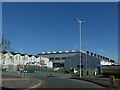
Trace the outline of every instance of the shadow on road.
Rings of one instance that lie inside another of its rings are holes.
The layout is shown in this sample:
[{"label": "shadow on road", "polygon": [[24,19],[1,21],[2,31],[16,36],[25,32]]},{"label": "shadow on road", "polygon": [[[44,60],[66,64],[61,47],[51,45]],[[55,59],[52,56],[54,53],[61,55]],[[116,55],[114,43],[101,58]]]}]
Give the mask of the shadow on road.
[{"label": "shadow on road", "polygon": [[17,89],[11,88],[3,87],[0,89],[5,90],[15,90]]}]

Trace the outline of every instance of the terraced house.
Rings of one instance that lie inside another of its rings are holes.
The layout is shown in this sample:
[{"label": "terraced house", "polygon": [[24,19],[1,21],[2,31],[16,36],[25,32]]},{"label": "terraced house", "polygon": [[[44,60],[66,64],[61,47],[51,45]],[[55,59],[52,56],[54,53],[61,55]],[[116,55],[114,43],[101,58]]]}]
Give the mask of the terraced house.
[{"label": "terraced house", "polygon": [[[48,68],[52,68],[52,63],[53,62],[49,61],[49,59],[45,57],[41,57],[36,55],[30,55],[18,53],[8,52],[0,52],[0,59],[1,65],[3,70],[11,72],[15,72],[19,70],[17,69],[23,68],[24,65],[24,67],[27,66],[35,66],[42,67],[40,66]],[[44,63],[41,63],[42,62]]]}]

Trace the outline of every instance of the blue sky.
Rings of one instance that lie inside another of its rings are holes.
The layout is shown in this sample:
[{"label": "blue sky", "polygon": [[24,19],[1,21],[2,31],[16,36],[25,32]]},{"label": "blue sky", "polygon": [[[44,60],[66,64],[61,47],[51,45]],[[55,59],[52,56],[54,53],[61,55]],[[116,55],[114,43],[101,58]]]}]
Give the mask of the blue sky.
[{"label": "blue sky", "polygon": [[40,52],[66,50],[75,50],[79,49],[79,42],[80,44],[79,37],[79,27],[78,23],[74,20],[74,18],[78,18],[86,21],[82,26],[82,50],[88,50],[90,51],[98,54],[107,56],[111,58],[116,59],[118,58],[118,8],[117,3],[86,3],[81,3],[83,2],[77,3],[51,3],[53,2],[43,3],[39,2],[35,3],[28,3],[22,2],[24,3],[3,3],[3,14],[3,33],[7,39],[8,38],[11,42],[11,48],[16,52],[20,52],[30,54],[36,54]]}]

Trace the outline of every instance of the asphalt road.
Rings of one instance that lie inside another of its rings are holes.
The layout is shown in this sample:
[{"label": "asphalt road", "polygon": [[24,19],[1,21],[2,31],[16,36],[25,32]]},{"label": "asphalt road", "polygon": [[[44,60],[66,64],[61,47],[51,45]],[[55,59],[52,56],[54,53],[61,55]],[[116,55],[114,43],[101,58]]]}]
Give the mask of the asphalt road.
[{"label": "asphalt road", "polygon": [[55,77],[51,77],[47,76],[50,74],[47,72],[38,72],[40,73],[32,74],[27,75],[31,78],[36,78],[41,80],[41,86],[37,87],[40,88],[105,88],[96,84],[85,81],[79,80],[69,79],[70,75],[66,74],[58,73],[53,73],[53,76]]},{"label": "asphalt road", "polygon": [[[35,73],[27,74],[27,78],[32,79],[30,80],[35,80],[33,81],[29,81],[29,83],[24,81],[23,79],[23,82],[20,83],[21,82],[18,80],[11,83],[9,82],[11,81],[8,81],[6,82],[8,86],[12,86],[9,84],[13,84],[13,86],[19,85],[17,86],[20,87],[18,86],[28,85],[29,87],[32,86],[30,87],[37,85],[38,84],[38,80],[42,81],[41,82],[41,85],[39,85],[35,88],[103,88],[101,89],[105,88],[96,84],[85,81],[79,80],[69,79],[70,75],[66,74],[58,73],[53,73],[53,77],[49,77],[48,75],[50,74],[47,72],[37,72],[39,73]],[[17,75],[13,74],[6,74],[8,75],[12,75],[17,77],[20,75],[15,74]],[[20,84],[17,84],[19,81]],[[4,83],[3,86],[4,88]],[[34,85],[33,84],[34,81]]]}]

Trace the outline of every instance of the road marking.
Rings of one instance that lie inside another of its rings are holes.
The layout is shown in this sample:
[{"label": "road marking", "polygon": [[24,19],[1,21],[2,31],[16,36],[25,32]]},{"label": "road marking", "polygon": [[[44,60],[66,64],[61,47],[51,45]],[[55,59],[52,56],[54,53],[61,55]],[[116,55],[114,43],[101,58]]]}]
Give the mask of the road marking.
[{"label": "road marking", "polygon": [[31,87],[30,88],[30,89],[35,88],[36,88],[41,85],[41,81],[39,79],[39,83]]}]

